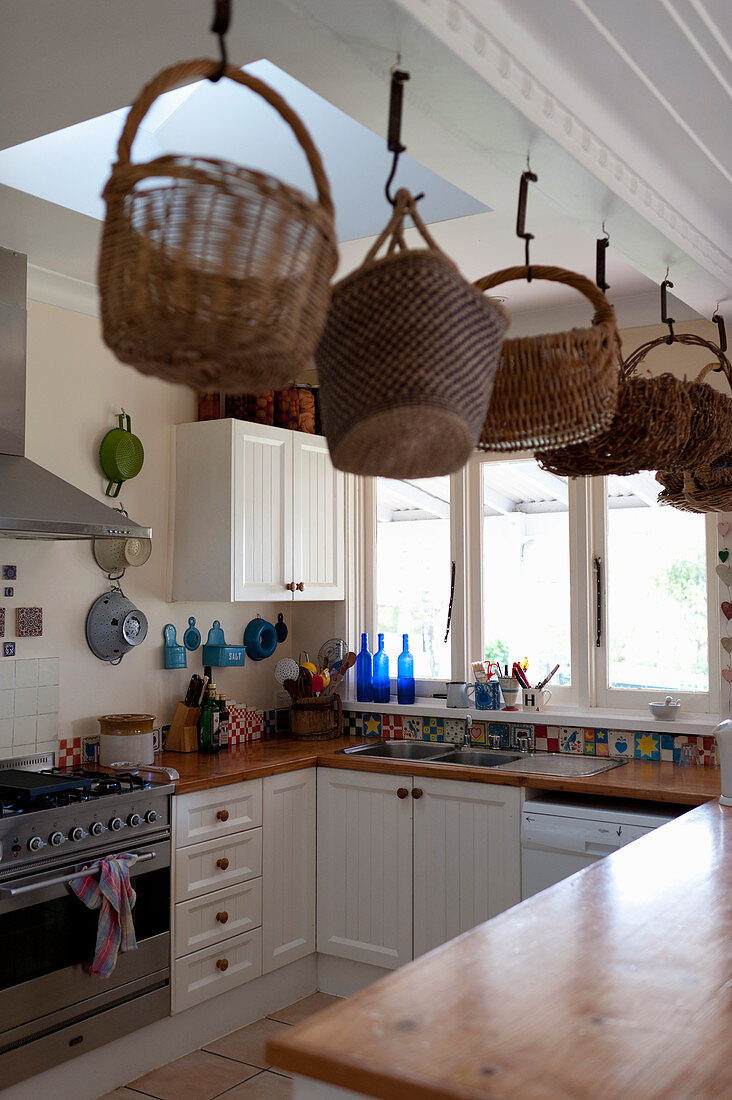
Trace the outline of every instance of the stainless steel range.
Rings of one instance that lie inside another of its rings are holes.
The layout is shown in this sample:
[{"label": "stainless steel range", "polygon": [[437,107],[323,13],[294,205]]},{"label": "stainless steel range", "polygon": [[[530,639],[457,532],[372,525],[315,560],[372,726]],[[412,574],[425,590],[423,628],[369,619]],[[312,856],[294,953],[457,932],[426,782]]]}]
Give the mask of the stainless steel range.
[{"label": "stainless steel range", "polygon": [[[43,768],[54,758],[32,757],[22,761],[0,761],[0,1081],[5,1087],[170,1014],[170,797],[175,787],[166,777],[144,768],[129,771]],[[133,911],[138,950],[120,955],[113,975],[103,980],[87,972],[94,953],[99,912],[87,909],[68,886],[71,881],[102,858],[127,852],[139,856],[129,873],[138,898]]]}]

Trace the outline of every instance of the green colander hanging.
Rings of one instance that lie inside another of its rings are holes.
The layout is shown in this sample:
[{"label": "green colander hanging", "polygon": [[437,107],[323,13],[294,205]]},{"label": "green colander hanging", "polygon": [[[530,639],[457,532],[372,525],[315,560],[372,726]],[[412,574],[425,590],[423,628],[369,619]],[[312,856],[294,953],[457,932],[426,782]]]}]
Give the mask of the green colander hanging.
[{"label": "green colander hanging", "polygon": [[144,460],[144,450],[140,439],[131,432],[131,417],[123,411],[118,417],[118,427],[111,430],[104,436],[100,446],[99,458],[102,471],[109,480],[105,493],[109,497],[117,497],[123,482],[137,476],[142,468]]}]

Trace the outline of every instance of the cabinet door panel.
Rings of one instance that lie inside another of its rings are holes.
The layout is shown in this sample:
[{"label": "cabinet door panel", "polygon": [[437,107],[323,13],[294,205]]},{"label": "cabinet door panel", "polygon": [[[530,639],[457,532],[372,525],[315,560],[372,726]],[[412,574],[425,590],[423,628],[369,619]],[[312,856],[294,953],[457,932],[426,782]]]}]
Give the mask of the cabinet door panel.
[{"label": "cabinet door panel", "polygon": [[345,478],[342,472],[336,470],[331,463],[325,438],[295,432],[293,439],[294,454],[293,471],[294,482],[293,505],[293,575],[295,582],[304,584],[303,590],[297,592],[296,598],[308,600],[339,599],[344,598],[345,550],[344,505],[345,501]]},{"label": "cabinet door panel", "polygon": [[290,598],[284,586],[292,580],[292,432],[261,425],[239,422],[235,432],[235,490],[233,502],[235,600]]},{"label": "cabinet door panel", "polygon": [[318,770],[318,952],[395,969],[411,959],[412,933],[412,799],[397,797],[399,787],[411,791],[412,781],[409,777],[323,768]]},{"label": "cabinet door panel", "polygon": [[263,781],[263,973],[268,972],[315,951],[316,825],[316,768],[310,768],[267,777]]},{"label": "cabinet door panel", "polygon": [[414,951],[415,957],[464,932],[520,901],[520,792],[518,788],[456,781],[415,778],[414,786],[423,790],[423,796],[414,803]]}]

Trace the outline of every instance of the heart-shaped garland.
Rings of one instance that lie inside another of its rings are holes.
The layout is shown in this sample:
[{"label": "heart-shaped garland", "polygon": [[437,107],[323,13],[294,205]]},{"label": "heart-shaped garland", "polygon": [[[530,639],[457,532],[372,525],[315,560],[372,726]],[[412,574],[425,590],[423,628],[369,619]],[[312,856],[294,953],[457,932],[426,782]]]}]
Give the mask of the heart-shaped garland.
[{"label": "heart-shaped garland", "polygon": [[[716,566],[716,572],[723,584],[728,588],[728,593],[732,588],[732,564],[726,564],[730,556],[730,550],[726,547],[718,550],[718,556],[720,564]],[[732,522],[718,522],[717,527],[720,541],[726,539],[732,530]],[[732,636],[726,635],[720,638],[721,645],[729,660],[732,656]],[[721,610],[728,624],[732,619],[732,603],[729,599],[721,602]],[[728,684],[732,685],[732,666],[728,666],[722,669],[723,680]]]}]

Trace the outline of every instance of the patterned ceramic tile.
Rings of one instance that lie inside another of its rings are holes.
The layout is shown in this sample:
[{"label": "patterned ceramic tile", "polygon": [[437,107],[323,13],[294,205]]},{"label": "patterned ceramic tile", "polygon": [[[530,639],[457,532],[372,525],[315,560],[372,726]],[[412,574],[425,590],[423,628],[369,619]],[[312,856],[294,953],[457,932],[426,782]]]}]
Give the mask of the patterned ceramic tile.
[{"label": "patterned ceramic tile", "polygon": [[99,759],[100,737],[98,735],[94,736],[81,737],[81,755],[83,763],[96,763]]},{"label": "patterned ceramic tile", "polygon": [[548,730],[545,725],[534,725],[534,740],[535,748],[540,751],[547,751],[548,743],[548,737],[547,739]]},{"label": "patterned ceramic tile", "polygon": [[450,743],[462,743],[465,734],[466,724],[463,719],[451,718],[444,718],[444,741]]},{"label": "patterned ceramic tile", "polygon": [[559,751],[564,752],[582,754],[584,746],[584,729],[573,727],[560,727],[559,732]]},{"label": "patterned ceramic tile", "polygon": [[618,731],[608,730],[608,755],[617,758],[632,758],[634,754],[634,739],[633,734],[626,731]]},{"label": "patterned ceramic tile", "polygon": [[506,749],[510,748],[511,728],[509,723],[502,722],[488,721],[488,735],[500,735],[502,748]]},{"label": "patterned ceramic tile", "polygon": [[370,736],[378,738],[382,737],[382,718],[380,714],[368,714],[364,713],[362,716],[362,732],[364,736]]},{"label": "patterned ceramic tile", "polygon": [[422,739],[423,735],[423,721],[422,717],[402,716],[402,726],[403,734],[404,738]]},{"label": "patterned ceramic tile", "polygon": [[14,588],[11,586],[6,586],[4,589],[4,598],[10,598],[14,597]]},{"label": "patterned ceramic tile", "polygon": [[423,739],[431,741],[440,742],[444,742],[444,726],[442,717],[429,716],[431,717],[423,719]]},{"label": "patterned ceramic tile", "polygon": [[5,636],[5,620],[6,612],[3,606],[0,610],[0,638]]},{"label": "patterned ceramic tile", "polygon": [[386,714],[382,716],[382,737],[389,739],[402,739],[402,715]]},{"label": "patterned ceramic tile", "polygon": [[584,728],[584,740],[587,742],[595,742],[595,734],[596,732],[594,728]]},{"label": "patterned ceramic tile", "polygon": [[487,741],[487,732],[488,724],[483,721],[474,721],[474,722],[471,728],[471,739],[473,744],[478,745],[486,745]]},{"label": "patterned ceramic tile", "polygon": [[16,647],[14,642],[3,642],[3,657],[10,657],[15,656],[16,652]]},{"label": "patterned ceramic tile", "polygon": [[670,734],[660,734],[660,752],[661,760],[673,762],[674,757],[673,753],[674,747],[674,737]]},{"label": "patterned ceramic tile", "polygon": [[517,737],[521,735],[526,735],[535,742],[535,726],[527,723],[520,724],[511,724],[510,729],[510,743],[515,746]]},{"label": "patterned ceramic tile", "polygon": [[660,760],[660,740],[659,735],[645,732],[637,732],[634,737],[634,754],[635,758],[643,759]]},{"label": "patterned ceramic tile", "polygon": [[559,733],[559,727],[547,727],[547,750],[550,752],[556,753],[560,751]]},{"label": "patterned ceramic tile", "polygon": [[2,580],[12,581],[17,580],[17,565],[3,565],[2,570]]},{"label": "patterned ceramic tile", "polygon": [[350,711],[344,711],[344,734],[351,736],[361,735],[362,725],[361,720],[363,716],[359,713]]},{"label": "patterned ceramic tile", "polygon": [[19,637],[35,637],[42,636],[43,632],[43,612],[41,607],[18,607],[16,610],[16,635]]},{"label": "patterned ceramic tile", "polygon": [[597,755],[596,748],[596,744],[593,739],[593,741],[584,741],[583,751],[584,755]]}]

